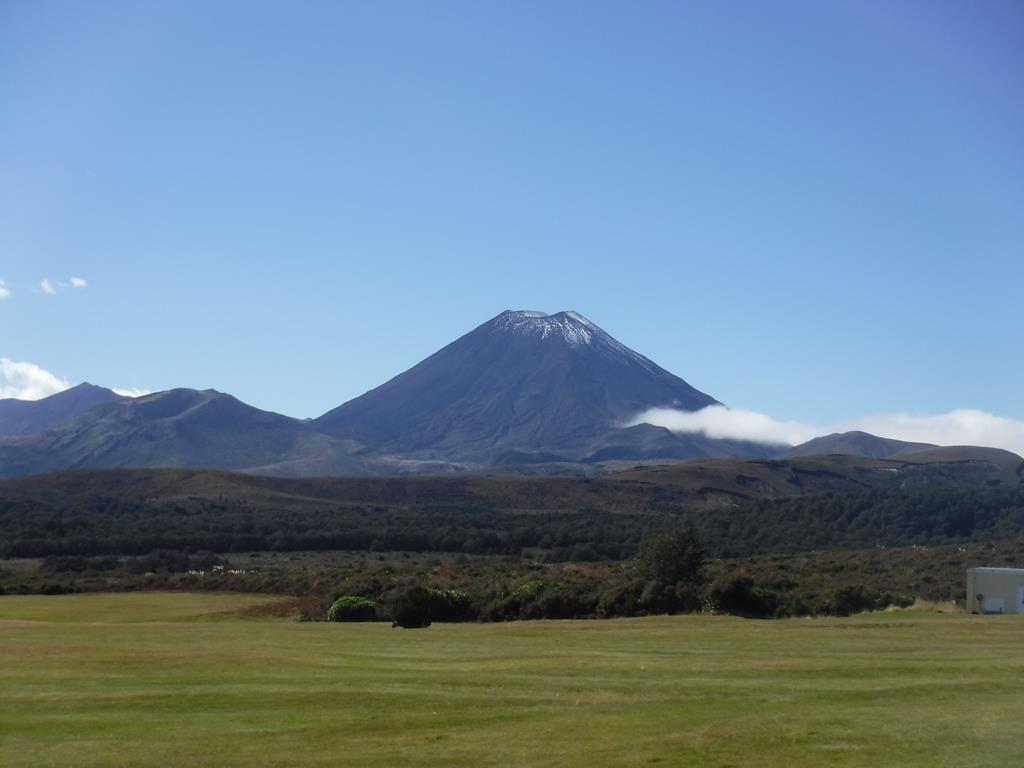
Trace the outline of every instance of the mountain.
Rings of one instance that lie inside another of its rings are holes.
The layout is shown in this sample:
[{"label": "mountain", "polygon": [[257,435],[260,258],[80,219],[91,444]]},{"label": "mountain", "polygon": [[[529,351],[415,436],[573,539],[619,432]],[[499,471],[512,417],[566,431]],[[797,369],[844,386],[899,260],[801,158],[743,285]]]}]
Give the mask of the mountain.
[{"label": "mountain", "polygon": [[658,405],[693,411],[719,402],[616,340],[577,312],[561,312],[552,315],[531,311],[505,311],[379,387],[315,419],[315,428],[331,436],[358,441],[374,453],[452,462],[470,466],[566,461],[583,462],[614,458],[689,458],[712,455],[736,455],[736,446],[692,436],[682,437],[656,427],[624,427],[639,412]]},{"label": "mountain", "polygon": [[12,399],[0,399],[0,438],[38,434],[58,425],[73,419],[99,405],[122,400],[123,397],[108,389],[87,383],[83,383],[58,393],[35,401]]},{"label": "mountain", "polygon": [[42,434],[0,440],[0,477],[10,477],[68,468],[173,467],[250,470],[268,474],[360,474],[374,471],[370,463],[350,456],[355,446],[319,433],[296,419],[257,409],[225,394],[211,390],[176,389],[132,399],[122,399],[94,407],[85,413]]},{"label": "mountain", "polygon": [[504,311],[388,382],[312,420],[299,420],[255,408],[215,390],[176,389],[129,399],[87,383],[37,402],[0,400],[0,479],[72,468],[157,468],[225,469],[280,476],[436,474],[458,472],[481,474],[600,474],[644,464],[661,464],[699,459],[772,459],[840,453],[879,459],[937,449],[929,445],[890,440],[859,432],[828,435],[792,448],[673,432],[663,427],[635,421],[637,415],[655,406],[694,411],[719,402],[626,346],[576,312]]},{"label": "mountain", "polygon": [[907,452],[927,450],[938,447],[932,444],[908,442],[880,437],[861,431],[850,431],[843,433],[836,433],[815,438],[780,453],[781,457],[792,457],[835,454],[843,454],[873,458],[885,458]]}]

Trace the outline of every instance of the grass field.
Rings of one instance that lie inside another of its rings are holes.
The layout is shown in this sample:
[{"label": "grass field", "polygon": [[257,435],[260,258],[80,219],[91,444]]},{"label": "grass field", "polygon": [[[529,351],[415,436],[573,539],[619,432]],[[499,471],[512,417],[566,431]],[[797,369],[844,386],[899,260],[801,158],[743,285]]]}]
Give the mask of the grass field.
[{"label": "grass field", "polygon": [[1024,619],[916,611],[863,615],[848,619],[757,621],[705,616],[595,621],[444,625],[413,631],[392,630],[388,624],[334,625],[273,618],[272,597],[139,593],[0,597],[0,766],[451,766],[873,766],[1024,766]]}]

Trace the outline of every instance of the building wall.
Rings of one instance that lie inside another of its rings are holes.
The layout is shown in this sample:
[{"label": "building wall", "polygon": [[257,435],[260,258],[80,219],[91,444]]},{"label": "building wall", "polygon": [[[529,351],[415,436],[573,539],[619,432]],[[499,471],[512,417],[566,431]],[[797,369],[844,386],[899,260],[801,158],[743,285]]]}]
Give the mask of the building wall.
[{"label": "building wall", "polygon": [[[969,613],[1024,613],[1024,569],[1004,569],[987,571],[983,569],[968,569],[967,574],[967,597],[966,608]],[[978,594],[983,595],[983,601],[978,600]]]}]

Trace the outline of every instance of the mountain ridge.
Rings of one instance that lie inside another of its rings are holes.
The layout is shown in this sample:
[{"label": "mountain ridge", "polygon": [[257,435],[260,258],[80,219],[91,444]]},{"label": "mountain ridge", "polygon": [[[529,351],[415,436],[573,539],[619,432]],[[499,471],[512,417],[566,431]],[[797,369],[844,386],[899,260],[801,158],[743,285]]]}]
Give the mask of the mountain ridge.
[{"label": "mountain ridge", "polygon": [[73,419],[100,405],[121,400],[126,398],[109,389],[84,382],[75,386],[38,400],[24,400],[12,398],[0,399],[0,438],[31,435],[40,433]]},{"label": "mountain ridge", "polygon": [[243,470],[256,468],[273,475],[282,461],[298,464],[305,461],[330,473],[368,472],[372,469],[363,462],[350,457],[353,447],[316,432],[291,417],[259,410],[217,390],[196,390],[180,388],[103,404],[46,432],[0,441],[0,478],[71,468],[178,467]]},{"label": "mountain ridge", "polygon": [[580,313],[507,310],[469,331],[392,379],[314,419],[301,420],[256,408],[218,390],[171,389],[132,399],[86,383],[39,401],[0,400],[0,479],[70,468],[173,467],[232,470],[279,476],[443,474],[447,473],[600,474],[638,464],[737,458],[769,459],[834,453],[881,458],[938,450],[937,446],[895,440],[859,432],[835,433],[791,447],[675,432],[649,423],[634,423],[637,414],[663,407],[692,411],[721,403],[617,340]]}]

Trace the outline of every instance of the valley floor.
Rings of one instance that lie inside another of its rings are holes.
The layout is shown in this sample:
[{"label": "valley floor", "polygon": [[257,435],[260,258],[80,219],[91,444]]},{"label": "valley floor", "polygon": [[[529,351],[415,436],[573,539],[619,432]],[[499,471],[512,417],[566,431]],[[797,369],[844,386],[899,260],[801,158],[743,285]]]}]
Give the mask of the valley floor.
[{"label": "valley floor", "polygon": [[860,615],[852,618],[761,621],[699,616],[588,621],[437,625],[425,630],[393,630],[385,623],[350,625],[296,622],[279,615],[287,602],[259,595],[146,593],[0,597],[0,765],[6,766],[341,766],[575,766],[621,765],[724,766],[1015,766],[1024,763],[1019,724],[1024,718],[1024,658],[1019,651],[1024,619],[914,610]]}]

